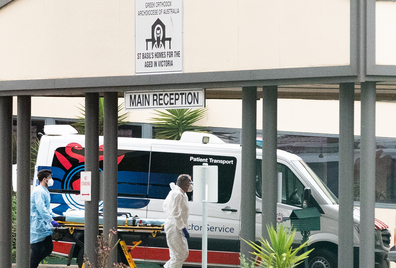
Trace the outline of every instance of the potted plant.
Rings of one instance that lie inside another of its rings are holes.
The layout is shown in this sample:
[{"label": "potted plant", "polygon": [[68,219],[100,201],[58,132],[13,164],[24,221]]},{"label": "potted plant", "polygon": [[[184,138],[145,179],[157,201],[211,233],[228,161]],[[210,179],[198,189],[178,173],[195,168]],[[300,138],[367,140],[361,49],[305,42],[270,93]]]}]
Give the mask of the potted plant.
[{"label": "potted plant", "polygon": [[273,226],[267,226],[267,230],[269,235],[270,241],[261,238],[258,243],[241,239],[253,248],[252,256],[256,256],[250,260],[246,260],[244,256],[241,256],[241,267],[246,268],[260,267],[273,268],[294,268],[305,260],[313,249],[307,251],[300,254],[298,254],[300,250],[304,249],[308,243],[307,241],[296,248],[291,247],[296,233],[296,229],[290,230],[284,225],[278,225],[278,230],[275,230]]}]

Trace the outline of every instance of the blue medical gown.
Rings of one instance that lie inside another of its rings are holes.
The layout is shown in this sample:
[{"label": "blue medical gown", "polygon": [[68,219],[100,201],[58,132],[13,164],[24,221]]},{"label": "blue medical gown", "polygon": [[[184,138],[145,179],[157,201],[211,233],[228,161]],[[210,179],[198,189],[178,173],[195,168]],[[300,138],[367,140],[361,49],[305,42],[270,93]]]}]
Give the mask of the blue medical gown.
[{"label": "blue medical gown", "polygon": [[31,196],[30,209],[30,244],[31,244],[43,241],[47,236],[52,235],[52,227],[51,223],[54,215],[50,207],[50,194],[47,188],[40,185],[35,187],[33,191]]}]

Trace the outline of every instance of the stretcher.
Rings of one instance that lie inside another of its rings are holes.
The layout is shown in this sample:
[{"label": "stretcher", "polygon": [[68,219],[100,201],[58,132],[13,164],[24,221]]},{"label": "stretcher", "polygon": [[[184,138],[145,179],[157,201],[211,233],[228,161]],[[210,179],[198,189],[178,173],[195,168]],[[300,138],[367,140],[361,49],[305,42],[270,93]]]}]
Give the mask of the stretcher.
[{"label": "stretcher", "polygon": [[[120,216],[118,216],[117,235],[119,241],[119,245],[122,250],[122,252],[129,267],[136,268],[136,266],[131,254],[131,251],[141,244],[141,240],[131,242],[133,243],[132,247],[128,247],[124,241],[123,236],[132,233],[150,235],[155,238],[160,233],[164,232],[164,221],[158,220],[141,219],[130,221],[131,216],[126,214],[125,221],[120,221]],[[56,217],[56,219],[61,226],[54,228],[53,235],[54,243],[67,240],[76,243],[69,249],[68,260],[68,264],[70,264],[72,259],[75,245],[77,245],[79,249],[84,249],[84,243],[80,236],[76,236],[75,233],[84,233],[84,222],[76,222],[66,221],[66,217]],[[79,253],[77,259],[79,267],[83,267],[83,254]],[[100,223],[98,227],[101,234],[103,231],[103,225]]]}]

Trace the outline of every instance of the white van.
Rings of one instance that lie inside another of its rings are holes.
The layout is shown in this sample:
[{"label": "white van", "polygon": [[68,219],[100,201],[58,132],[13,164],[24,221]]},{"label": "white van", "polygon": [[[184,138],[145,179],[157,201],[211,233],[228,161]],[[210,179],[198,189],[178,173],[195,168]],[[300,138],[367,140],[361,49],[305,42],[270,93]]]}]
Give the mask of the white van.
[{"label": "white van", "polygon": [[[169,183],[175,181],[178,175],[183,173],[192,174],[193,166],[205,163],[218,166],[218,203],[207,203],[208,257],[208,265],[215,267],[239,267],[240,233],[241,167],[241,145],[227,144],[212,134],[185,132],[180,141],[128,138],[118,138],[118,212],[127,212],[140,218],[163,219],[162,203],[169,191]],[[310,187],[312,196],[309,203],[321,212],[320,222],[321,230],[310,233],[310,247],[316,248],[310,256],[310,267],[321,267],[332,268],[337,267],[338,217],[338,200],[327,187],[298,156],[279,150],[277,152],[278,172],[282,173],[282,202],[278,203],[277,216],[278,221],[290,225],[289,217],[292,211],[302,207],[302,196],[305,188]],[[36,165],[38,170],[51,169],[53,173],[54,185],[50,188],[53,213],[64,215],[71,210],[84,209],[84,202],[80,200],[79,192],[80,186],[80,172],[84,170],[84,150],[85,136],[73,134],[45,135],[41,138]],[[135,234],[128,238],[123,237],[130,246],[137,239],[143,241],[141,245],[134,249],[131,253],[135,260],[143,260],[163,263],[170,258],[164,235],[139,237]],[[189,232],[191,236],[189,240],[190,253],[186,265],[200,265],[201,259],[202,209],[200,203],[190,202]],[[386,226],[376,223],[376,267],[386,268],[390,265],[387,256],[389,250],[390,234]],[[54,252],[66,255],[82,258],[81,244],[67,240],[55,242]],[[261,149],[257,149],[256,211],[261,212]],[[358,254],[359,240],[359,215],[356,211],[354,234],[355,253]],[[256,221],[257,238],[261,235],[261,214],[257,212]],[[83,232],[74,231],[75,237],[83,241]],[[99,152],[103,151],[103,137],[99,137]],[[99,155],[100,170],[103,166],[103,155]],[[207,137],[210,141],[203,143],[203,137]],[[300,244],[301,236],[295,241]],[[192,200],[194,192],[188,196]]]}]

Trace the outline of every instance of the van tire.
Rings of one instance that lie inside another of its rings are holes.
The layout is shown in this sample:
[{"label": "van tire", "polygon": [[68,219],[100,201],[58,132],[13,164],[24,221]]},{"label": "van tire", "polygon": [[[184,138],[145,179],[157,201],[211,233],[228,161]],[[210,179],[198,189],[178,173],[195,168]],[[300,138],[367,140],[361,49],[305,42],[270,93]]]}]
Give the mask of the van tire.
[{"label": "van tire", "polygon": [[309,268],[337,268],[338,264],[337,261],[338,259],[336,254],[332,251],[325,249],[316,249],[310,254],[309,261]]}]

